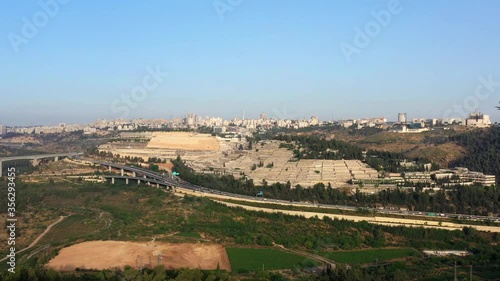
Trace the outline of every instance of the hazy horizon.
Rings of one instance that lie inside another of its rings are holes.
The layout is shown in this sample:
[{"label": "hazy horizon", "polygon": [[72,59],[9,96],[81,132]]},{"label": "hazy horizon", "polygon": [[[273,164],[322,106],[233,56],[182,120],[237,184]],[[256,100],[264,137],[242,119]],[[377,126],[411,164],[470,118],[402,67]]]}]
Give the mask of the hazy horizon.
[{"label": "hazy horizon", "polygon": [[0,3],[0,33],[4,36],[0,43],[1,76],[0,93],[0,123],[11,126],[48,125],[60,123],[91,123],[98,119],[135,118],[172,118],[192,113],[229,119],[235,117],[257,118],[262,111],[272,118],[301,119],[317,116],[322,120],[379,117],[396,120],[398,112],[406,112],[409,118],[432,118],[463,117],[475,108],[491,117],[492,122],[500,122],[500,112],[495,108],[500,100],[500,58],[497,51],[500,41],[498,35],[500,2],[491,0],[478,3],[470,1],[432,1],[390,0],[293,2],[281,1],[229,1],[225,0],[181,2],[147,1],[126,3],[118,1],[97,2],[43,0],[39,2],[8,1]]}]

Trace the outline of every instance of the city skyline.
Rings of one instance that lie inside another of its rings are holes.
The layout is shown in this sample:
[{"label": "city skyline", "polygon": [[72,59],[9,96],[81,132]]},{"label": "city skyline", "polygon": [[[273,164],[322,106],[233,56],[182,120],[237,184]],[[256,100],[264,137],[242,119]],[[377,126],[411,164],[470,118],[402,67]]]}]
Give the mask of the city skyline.
[{"label": "city skyline", "polygon": [[[178,118],[184,118],[190,114],[195,114],[196,116],[217,118],[221,118],[224,120],[232,120],[236,118],[243,120],[255,120],[260,119],[260,114],[265,114],[268,119],[279,120],[308,120],[314,116],[323,122],[349,120],[358,120],[374,118],[385,118],[389,122],[398,122],[398,112],[394,112],[390,114],[382,115],[369,115],[363,116],[347,115],[344,117],[335,118],[335,114],[330,118],[322,118],[321,115],[312,113],[308,115],[301,115],[291,112],[284,106],[280,111],[276,109],[272,112],[265,112],[261,111],[258,113],[248,113],[244,109],[239,116],[227,116],[203,114],[191,111],[185,111],[188,113],[176,115],[169,114],[154,116],[150,118],[138,116],[136,117],[122,118],[117,117],[113,118],[95,117],[90,116],[84,120],[68,121],[62,119],[58,119],[54,121],[44,122],[32,121],[28,123],[8,123],[1,119],[0,120],[0,124],[12,127],[54,126],[60,124],[90,124],[100,120],[114,121],[115,120],[124,120],[128,121],[140,119],[149,120],[161,119],[162,120],[172,120]],[[470,115],[468,114],[463,116],[451,115],[447,117],[443,117],[443,115],[433,116],[412,115],[405,112],[408,116],[408,120],[415,119],[465,119]],[[500,119],[496,119],[492,118],[494,111],[488,112],[484,112],[479,109],[467,113],[478,112],[489,115],[493,123],[500,121]]]},{"label": "city skyline", "polygon": [[[92,122],[86,123],[70,123],[60,122],[56,124],[10,125],[11,132],[26,133],[31,133],[33,128],[36,128],[36,132],[49,132],[78,131],[82,130],[87,134],[96,133],[95,129],[116,130],[120,131],[134,130],[140,128],[147,128],[156,129],[169,127],[172,128],[189,128],[194,129],[206,126],[213,129],[232,126],[243,127],[247,129],[255,130],[259,126],[264,128],[277,127],[300,128],[319,125],[320,126],[338,125],[347,128],[357,124],[356,128],[375,127],[381,129],[388,129],[392,126],[395,126],[394,132],[420,132],[428,130],[427,126],[436,126],[447,127],[451,125],[464,125],[468,127],[477,127],[482,128],[489,127],[497,123],[491,121],[490,116],[478,111],[470,113],[466,118],[459,117],[443,118],[423,118],[409,116],[404,112],[399,112],[396,119],[388,118],[381,116],[377,117],[322,120],[317,116],[305,117],[296,119],[292,118],[268,116],[264,111],[256,118],[245,116],[245,111],[241,117],[224,118],[219,116],[205,116],[194,113],[190,113],[183,116],[171,116],[171,118],[156,118],[152,119],[144,118],[139,118],[125,119],[121,118],[106,120],[108,119],[97,119]],[[6,133],[7,126],[0,123],[0,136]],[[412,130],[405,130],[412,127]]]},{"label": "city skyline", "polygon": [[190,112],[229,119],[244,114],[256,118],[262,111],[275,118],[300,119],[316,115],[322,120],[377,117],[392,119],[397,112],[406,112],[414,118],[466,117],[468,113],[476,109],[491,116],[493,122],[500,122],[500,111],[496,110],[500,88],[499,59],[495,52],[500,40],[495,33],[500,22],[495,13],[500,7],[497,1],[483,1],[481,6],[469,1],[424,2],[404,0],[345,2],[320,1],[312,5],[306,2],[231,1],[232,7],[225,1],[190,3],[169,3],[151,1],[129,5],[112,1],[98,4],[72,1],[45,0],[40,2],[4,2],[0,14],[5,21],[0,27],[5,39],[0,41],[0,57],[4,66],[0,71],[2,77],[0,123],[11,125],[27,125],[67,123],[88,123],[96,119],[135,118],[166,118],[185,115]]}]

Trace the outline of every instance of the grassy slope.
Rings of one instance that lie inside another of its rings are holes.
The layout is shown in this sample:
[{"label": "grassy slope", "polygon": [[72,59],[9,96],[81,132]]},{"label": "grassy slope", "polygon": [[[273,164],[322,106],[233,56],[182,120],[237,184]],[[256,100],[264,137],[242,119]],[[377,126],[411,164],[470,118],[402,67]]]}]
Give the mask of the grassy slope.
[{"label": "grassy slope", "polygon": [[317,265],[316,262],[302,256],[273,249],[262,249],[240,248],[227,248],[226,250],[228,254],[233,271],[240,272],[247,271],[260,270],[264,267],[266,270],[311,267]]}]

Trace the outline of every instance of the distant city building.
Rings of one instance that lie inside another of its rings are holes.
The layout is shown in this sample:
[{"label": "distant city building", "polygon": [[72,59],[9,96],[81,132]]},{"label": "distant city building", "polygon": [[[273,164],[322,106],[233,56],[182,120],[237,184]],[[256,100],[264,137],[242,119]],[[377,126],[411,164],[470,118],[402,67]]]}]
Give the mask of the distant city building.
[{"label": "distant city building", "polygon": [[191,113],[185,118],[185,124],[189,126],[194,126],[196,121],[196,115]]},{"label": "distant city building", "polygon": [[218,134],[222,134],[226,132],[226,128],[224,127],[214,127],[213,130],[214,133]]},{"label": "distant city building", "polygon": [[491,123],[489,115],[485,115],[479,112],[472,112],[474,113],[470,113],[469,118],[466,119],[466,126],[468,127],[472,127],[483,128],[491,126]]},{"label": "distant city building", "polygon": [[266,113],[261,113],[260,115],[260,119],[263,120],[267,120],[267,116]]},{"label": "distant city building", "polygon": [[319,120],[317,116],[312,116],[310,121],[310,125],[317,125],[319,124]]},{"label": "distant city building", "polygon": [[462,167],[458,167],[451,169],[441,169],[435,172],[434,173],[436,180],[442,180],[444,179],[449,180],[445,185],[467,185],[480,184],[484,186],[490,186],[496,184],[496,175],[489,175],[478,172],[470,171],[466,168]]},{"label": "distant city building", "polygon": [[464,125],[466,124],[466,120],[463,118],[443,118],[445,119],[441,119],[441,125]]},{"label": "distant city building", "polygon": [[371,121],[376,124],[383,124],[387,123],[387,119],[384,117],[380,117],[382,118],[372,118]]},{"label": "distant city building", "polygon": [[399,113],[398,116],[398,122],[402,124],[407,122],[407,114],[405,113]]},{"label": "distant city building", "polygon": [[6,134],[6,126],[5,126],[1,124],[0,125],[0,136],[2,136]]},{"label": "distant city building", "polygon": [[478,184],[485,186],[492,186],[496,185],[496,179],[495,175],[487,175],[480,172],[476,172],[470,171],[466,168],[461,167],[457,167],[452,169],[441,169],[437,171],[429,172],[405,172],[404,177],[405,181],[409,182],[418,183],[430,183],[434,181],[440,182],[443,186],[453,186],[457,185],[462,186],[468,186]]}]

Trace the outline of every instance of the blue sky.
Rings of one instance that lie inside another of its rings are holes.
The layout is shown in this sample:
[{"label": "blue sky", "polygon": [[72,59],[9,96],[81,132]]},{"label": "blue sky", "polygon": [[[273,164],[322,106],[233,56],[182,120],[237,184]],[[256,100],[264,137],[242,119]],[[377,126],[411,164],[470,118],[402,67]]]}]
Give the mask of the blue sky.
[{"label": "blue sky", "polygon": [[[432,1],[400,0],[397,12],[388,8],[394,0],[335,1],[235,0],[174,1],[152,0],[130,1],[60,1],[53,0],[31,1],[5,0],[0,2],[0,123],[11,125],[24,125],[91,122],[99,118],[113,119],[119,117],[168,118],[193,113],[229,118],[242,115],[245,110],[247,118],[257,117],[262,111],[271,117],[301,118],[316,115],[322,120],[386,116],[390,120],[397,119],[397,112],[407,112],[409,117],[447,117],[458,116],[476,106],[495,121],[500,121],[500,112],[493,107],[500,101],[500,58],[499,54],[500,2],[495,0],[470,1],[452,0]],[[169,73],[130,106],[122,101],[123,97],[130,97],[149,74],[147,68]],[[359,45],[355,39],[358,29],[366,34],[366,28],[373,28],[367,44]],[[359,50],[347,59],[341,47],[347,44]],[[377,21],[372,13],[389,13],[390,19],[383,24]],[[42,3],[57,3],[51,16],[43,7]],[[38,30],[33,34],[23,33],[27,25],[24,18]],[[493,80],[489,87],[481,86],[480,78]],[[219,14],[215,7],[228,8]]]}]

